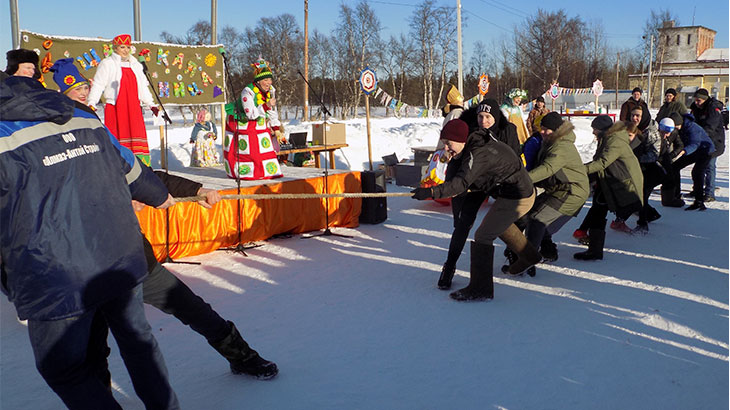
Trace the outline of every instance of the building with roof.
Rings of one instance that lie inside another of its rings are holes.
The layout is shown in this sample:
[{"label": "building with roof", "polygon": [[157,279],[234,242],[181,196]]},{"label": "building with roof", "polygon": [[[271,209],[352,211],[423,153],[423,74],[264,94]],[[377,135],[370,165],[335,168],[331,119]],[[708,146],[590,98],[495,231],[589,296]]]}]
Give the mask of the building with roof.
[{"label": "building with roof", "polygon": [[[656,60],[653,65],[657,71],[652,74],[652,82],[650,107],[657,108],[663,103],[664,91],[669,88],[674,88],[678,93],[678,98],[688,106],[692,103],[692,94],[699,88],[704,88],[708,90],[710,95],[727,105],[728,101],[729,87],[728,79],[730,59],[730,49],[724,48],[714,48],[715,31],[702,26],[674,27],[674,21],[667,21],[659,31],[659,38],[655,39],[656,55]],[[639,87],[646,90],[648,85],[648,73],[629,75],[630,88]]]}]

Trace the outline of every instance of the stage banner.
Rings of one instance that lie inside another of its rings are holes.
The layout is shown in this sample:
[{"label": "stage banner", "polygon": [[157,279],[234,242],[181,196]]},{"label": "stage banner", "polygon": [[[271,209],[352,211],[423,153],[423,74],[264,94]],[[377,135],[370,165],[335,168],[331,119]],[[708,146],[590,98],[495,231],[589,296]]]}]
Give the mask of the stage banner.
[{"label": "stage banner", "polygon": [[[132,41],[131,58],[139,59],[142,55],[149,71],[150,83],[165,105],[186,105],[220,103],[225,103],[225,82],[223,57],[220,52],[222,45],[183,45]],[[21,35],[21,48],[32,50],[38,53],[44,84],[50,89],[58,89],[49,70],[55,60],[72,57],[80,73],[88,79],[93,79],[98,64],[112,53],[112,39],[71,37],[48,35],[22,30]]]}]

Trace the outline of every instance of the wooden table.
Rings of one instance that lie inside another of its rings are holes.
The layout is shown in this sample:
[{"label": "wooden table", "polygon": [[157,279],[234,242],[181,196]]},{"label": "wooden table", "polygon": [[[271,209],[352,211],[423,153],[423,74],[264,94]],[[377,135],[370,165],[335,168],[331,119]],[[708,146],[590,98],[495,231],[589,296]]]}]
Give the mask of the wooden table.
[{"label": "wooden table", "polygon": [[329,169],[335,169],[335,164],[334,151],[341,148],[348,147],[348,144],[333,144],[324,146],[325,145],[308,146],[304,148],[296,148],[287,150],[283,150],[279,151],[278,155],[285,155],[299,153],[314,152],[315,166],[317,168],[321,168],[320,163],[319,152],[326,151],[329,155]]}]

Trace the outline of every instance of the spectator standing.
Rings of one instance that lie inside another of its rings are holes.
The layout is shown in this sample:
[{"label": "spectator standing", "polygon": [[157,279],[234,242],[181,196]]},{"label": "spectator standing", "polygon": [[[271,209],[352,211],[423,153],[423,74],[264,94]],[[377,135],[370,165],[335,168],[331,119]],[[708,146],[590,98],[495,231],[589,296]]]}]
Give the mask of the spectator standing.
[{"label": "spectator standing", "polygon": [[635,87],[632,91],[632,95],[627,101],[622,104],[619,117],[619,121],[630,121],[631,112],[637,107],[642,109],[643,113],[641,123],[637,126],[641,130],[646,128],[651,118],[648,107],[645,101],[641,98],[643,93],[641,87]]},{"label": "spectator standing", "polygon": [[694,94],[694,101],[690,108],[691,112],[695,119],[696,123],[703,128],[714,144],[715,150],[705,170],[703,200],[705,202],[710,202],[715,200],[714,194],[715,188],[716,164],[717,157],[723,154],[725,150],[725,135],[724,122],[722,116],[723,104],[713,97],[710,97],[706,89],[700,88]]}]

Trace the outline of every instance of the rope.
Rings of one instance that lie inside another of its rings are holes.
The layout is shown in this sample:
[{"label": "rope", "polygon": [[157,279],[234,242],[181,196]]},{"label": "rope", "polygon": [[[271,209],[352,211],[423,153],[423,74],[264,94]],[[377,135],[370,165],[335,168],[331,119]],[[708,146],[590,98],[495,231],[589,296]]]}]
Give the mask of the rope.
[{"label": "rope", "polygon": [[[414,194],[407,192],[401,193],[335,193],[325,194],[307,193],[285,194],[244,194],[238,195],[234,194],[226,195],[222,195],[222,199],[227,200],[248,199],[252,200],[275,199],[309,199],[332,198],[365,198],[388,197],[410,197]],[[207,196],[194,196],[192,197],[181,197],[175,198],[175,202],[190,202],[205,201]]]}]

